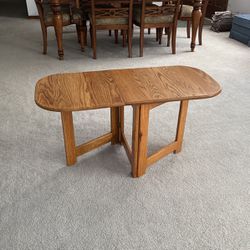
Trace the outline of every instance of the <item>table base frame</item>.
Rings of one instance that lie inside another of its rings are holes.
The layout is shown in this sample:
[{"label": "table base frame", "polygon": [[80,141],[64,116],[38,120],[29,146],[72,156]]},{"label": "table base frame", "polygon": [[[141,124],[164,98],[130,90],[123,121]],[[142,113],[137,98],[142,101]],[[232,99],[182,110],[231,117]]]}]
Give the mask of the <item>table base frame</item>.
[{"label": "table base frame", "polygon": [[188,107],[188,100],[182,100],[180,104],[179,114],[176,133],[175,141],[169,144],[152,155],[148,156],[148,136],[149,116],[150,110],[162,104],[141,104],[133,106],[133,120],[132,143],[132,149],[129,145],[125,136],[124,129],[124,107],[118,107],[110,108],[111,128],[111,132],[78,146],[76,146],[75,141],[74,129],[72,112],[61,112],[62,123],[66,156],[66,160],[68,167],[73,165],[77,162],[77,157],[110,142],[112,145],[117,144],[122,144],[124,147],[132,167],[132,176],[136,178],[145,174],[147,167],[148,167],[162,158],[171,153],[178,153],[181,151]]}]

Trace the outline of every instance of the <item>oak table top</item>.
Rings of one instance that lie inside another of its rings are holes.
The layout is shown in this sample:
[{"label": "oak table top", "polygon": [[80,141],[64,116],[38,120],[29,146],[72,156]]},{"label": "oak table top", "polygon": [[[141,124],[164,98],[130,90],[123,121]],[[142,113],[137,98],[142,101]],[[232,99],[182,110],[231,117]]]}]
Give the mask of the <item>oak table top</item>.
[{"label": "oak table top", "polygon": [[35,93],[35,101],[38,106],[47,110],[62,112],[69,111],[75,111],[113,107],[118,107],[128,105],[155,103],[162,103],[176,101],[209,98],[218,95],[221,91],[220,85],[206,73],[198,69],[184,66],[170,66],[168,67],[142,68],[132,69],[111,70],[77,73],[67,73],[51,75],[43,78],[37,82]]}]

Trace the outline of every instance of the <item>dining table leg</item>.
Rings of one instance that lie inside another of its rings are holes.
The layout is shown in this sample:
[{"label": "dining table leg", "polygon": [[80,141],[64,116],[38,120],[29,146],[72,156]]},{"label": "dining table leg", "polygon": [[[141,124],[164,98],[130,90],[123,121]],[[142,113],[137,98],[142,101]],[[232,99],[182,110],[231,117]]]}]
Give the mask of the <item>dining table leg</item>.
[{"label": "dining table leg", "polygon": [[191,46],[191,50],[193,53],[196,45],[196,41],[197,33],[199,27],[200,21],[202,14],[201,10],[202,0],[194,0],[194,3],[192,15],[192,37]]}]

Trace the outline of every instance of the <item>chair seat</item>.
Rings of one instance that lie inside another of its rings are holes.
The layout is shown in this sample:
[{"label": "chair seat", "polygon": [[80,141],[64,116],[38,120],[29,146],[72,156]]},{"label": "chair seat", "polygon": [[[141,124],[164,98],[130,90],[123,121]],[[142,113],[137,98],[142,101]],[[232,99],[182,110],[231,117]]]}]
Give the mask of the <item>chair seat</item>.
[{"label": "chair seat", "polygon": [[[160,16],[151,16],[145,17],[145,24],[154,24],[165,23],[169,23],[173,22],[174,15],[162,15]],[[139,7],[135,7],[133,11],[133,18],[136,23],[140,24],[141,22],[141,8]]]},{"label": "chair seat", "polygon": [[[96,25],[127,25],[128,23],[128,18],[124,18],[120,17],[118,18],[96,18]],[[91,15],[89,15],[89,19],[92,20]]]},{"label": "chair seat", "polygon": [[191,18],[192,17],[193,7],[194,6],[187,5],[183,5],[181,11],[181,15],[179,16],[184,17],[190,17]]},{"label": "chair seat", "polygon": [[[63,6],[62,9],[62,20],[65,25],[65,23],[67,24],[73,22],[73,23],[77,23],[81,21],[82,17],[82,15],[81,10],[77,9],[73,9],[72,12],[72,17],[70,14],[70,10],[68,6]],[[53,13],[49,5],[46,5],[46,7],[44,7],[44,17],[45,25],[48,26],[52,26],[53,24]]]}]

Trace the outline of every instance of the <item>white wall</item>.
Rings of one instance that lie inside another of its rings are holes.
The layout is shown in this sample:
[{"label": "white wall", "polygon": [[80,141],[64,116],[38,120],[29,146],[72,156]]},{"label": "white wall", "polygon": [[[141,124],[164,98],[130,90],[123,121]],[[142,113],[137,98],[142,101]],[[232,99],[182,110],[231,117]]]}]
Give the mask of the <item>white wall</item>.
[{"label": "white wall", "polygon": [[250,13],[250,0],[229,0],[228,6],[228,10],[230,10],[234,13]]},{"label": "white wall", "polygon": [[30,16],[36,16],[38,15],[36,5],[34,0],[26,0],[27,8],[29,17]]}]

